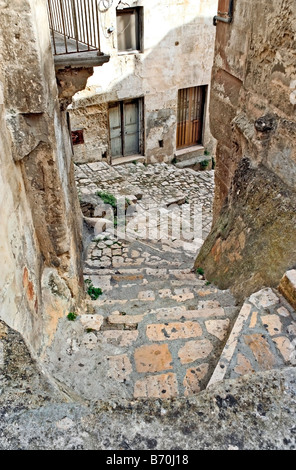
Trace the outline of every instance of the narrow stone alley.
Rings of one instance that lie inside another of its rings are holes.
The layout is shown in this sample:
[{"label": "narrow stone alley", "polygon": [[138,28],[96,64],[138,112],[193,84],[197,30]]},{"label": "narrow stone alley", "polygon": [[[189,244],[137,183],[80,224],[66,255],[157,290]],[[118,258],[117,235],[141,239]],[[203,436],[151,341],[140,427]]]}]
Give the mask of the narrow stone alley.
[{"label": "narrow stone alley", "polygon": [[[140,163],[111,167],[103,162],[76,166],[76,179],[82,211],[84,215],[84,238],[85,250],[84,275],[86,290],[91,294],[99,291],[97,298],[88,298],[85,309],[72,322],[65,318],[60,320],[58,330],[48,356],[48,365],[56,379],[86,399],[135,398],[170,398],[193,395],[226,377],[238,377],[245,374],[292,364],[293,340],[296,336],[294,316],[291,308],[280,294],[268,289],[247,300],[241,309],[229,291],[221,291],[204,278],[202,267],[193,270],[193,262],[203,241],[210,230],[212,201],[214,184],[212,171],[179,170],[172,165],[162,164],[146,166]],[[125,200],[124,223],[114,216],[113,207],[101,204],[106,194],[109,201]],[[192,229],[197,218],[201,230]],[[238,345],[244,324],[247,330]],[[269,316],[271,305],[275,312]]]}]

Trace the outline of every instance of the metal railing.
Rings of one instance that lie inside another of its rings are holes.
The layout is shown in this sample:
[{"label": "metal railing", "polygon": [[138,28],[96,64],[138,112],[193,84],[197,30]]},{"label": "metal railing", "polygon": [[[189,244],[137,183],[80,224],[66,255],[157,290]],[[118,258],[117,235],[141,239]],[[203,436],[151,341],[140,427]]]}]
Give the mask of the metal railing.
[{"label": "metal railing", "polygon": [[96,50],[100,51],[99,22],[99,12],[97,0],[47,0],[47,5],[50,29],[51,30],[53,50],[55,55],[76,53]]}]

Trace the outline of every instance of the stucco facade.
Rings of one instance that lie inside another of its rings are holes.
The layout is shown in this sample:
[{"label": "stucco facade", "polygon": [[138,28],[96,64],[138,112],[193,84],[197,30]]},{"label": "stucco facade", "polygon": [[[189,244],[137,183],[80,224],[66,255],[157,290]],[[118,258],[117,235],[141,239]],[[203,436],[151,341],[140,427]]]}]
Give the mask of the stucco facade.
[{"label": "stucco facade", "polygon": [[[101,49],[111,56],[109,63],[102,68],[95,68],[94,75],[88,80],[87,89],[75,95],[71,109],[71,125],[73,130],[83,130],[84,143],[75,146],[75,162],[98,161],[102,160],[111,163],[110,123],[108,113],[111,103],[124,102],[131,99],[138,99],[139,143],[137,154],[145,156],[146,162],[172,161],[176,153],[178,109],[178,90],[204,86],[204,108],[202,112],[202,127],[198,145],[203,153],[204,148],[210,151],[214,148],[214,140],[209,132],[208,119],[209,86],[213,59],[215,34],[216,30],[213,24],[213,17],[217,12],[217,0],[180,0],[176,1],[140,0],[125,2],[103,2],[111,7],[102,9],[100,15]],[[116,14],[127,8],[135,8],[140,16],[140,43],[137,51],[118,52],[120,41]],[[184,155],[193,155],[196,148],[192,145]]]}]

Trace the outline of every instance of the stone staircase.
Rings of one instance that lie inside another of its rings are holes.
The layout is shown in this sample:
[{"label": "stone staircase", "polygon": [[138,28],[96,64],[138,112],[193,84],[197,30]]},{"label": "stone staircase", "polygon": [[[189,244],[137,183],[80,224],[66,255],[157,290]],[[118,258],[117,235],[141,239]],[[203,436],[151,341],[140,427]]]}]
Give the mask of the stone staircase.
[{"label": "stone staircase", "polygon": [[[202,275],[195,274],[180,255],[170,260],[165,260],[157,266],[144,263],[132,267],[86,268],[85,281],[91,281],[93,286],[102,288],[103,293],[97,301],[88,300],[85,311],[80,314],[73,323],[66,318],[60,321],[59,328],[48,357],[48,365],[57,380],[87,399],[134,398],[169,398],[192,395],[205,388],[218,361],[239,310],[229,291],[220,291],[205,280]],[[135,242],[130,248],[130,254],[136,258],[128,258],[131,262],[141,257],[140,246]]]},{"label": "stone staircase", "polygon": [[[207,281],[201,270],[194,272],[192,266],[199,247],[196,239],[185,240],[168,237],[143,238],[135,229],[121,238],[121,231],[108,230],[96,236],[87,228],[84,272],[86,288],[101,289],[102,293],[96,300],[88,299],[74,321],[69,321],[66,315],[60,320],[54,341],[47,353],[46,361],[48,370],[65,389],[90,401],[119,399],[189,397],[221,381],[276,368],[295,365],[296,317],[292,306],[285,298],[293,299],[292,276],[285,277],[280,292],[268,288],[254,294],[239,307],[229,291],[221,291]],[[150,199],[155,201],[155,208],[179,195],[165,184],[167,176],[173,180],[171,167],[160,165],[152,169],[132,164],[128,171],[120,166],[115,170],[97,164],[80,167],[78,173],[83,181],[84,194],[92,194],[97,188],[105,190],[114,182],[114,193],[126,196],[136,189],[142,196],[134,201],[137,210],[132,213],[132,219],[140,221],[147,211],[155,211]],[[202,181],[209,181],[211,171],[200,176],[193,176],[192,199],[204,197]],[[161,176],[162,192],[155,194],[155,179]],[[204,226],[206,237],[208,220]],[[183,194],[188,194],[182,186]]]}]

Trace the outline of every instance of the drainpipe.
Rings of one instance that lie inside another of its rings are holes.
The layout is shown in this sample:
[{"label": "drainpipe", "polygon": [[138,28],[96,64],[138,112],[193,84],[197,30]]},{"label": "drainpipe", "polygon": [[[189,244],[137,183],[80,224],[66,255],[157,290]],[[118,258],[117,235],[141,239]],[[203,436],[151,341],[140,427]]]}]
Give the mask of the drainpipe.
[{"label": "drainpipe", "polygon": [[233,12],[234,0],[230,0],[229,5],[229,7],[227,17],[215,16],[214,15],[213,22],[214,26],[216,26],[218,21],[226,23],[231,23],[233,18]]}]

